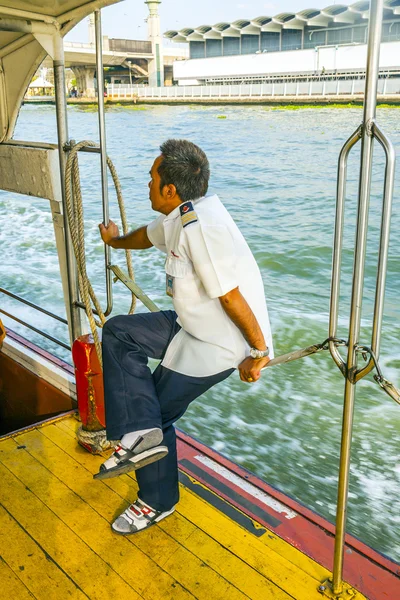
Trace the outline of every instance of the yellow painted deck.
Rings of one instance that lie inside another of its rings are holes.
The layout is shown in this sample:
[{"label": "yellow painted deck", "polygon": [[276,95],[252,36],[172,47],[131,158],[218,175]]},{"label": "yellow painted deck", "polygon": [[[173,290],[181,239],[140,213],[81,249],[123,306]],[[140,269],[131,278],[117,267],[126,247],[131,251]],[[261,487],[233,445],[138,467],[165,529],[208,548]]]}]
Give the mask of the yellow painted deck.
[{"label": "yellow painted deck", "polygon": [[270,532],[257,538],[181,485],[181,499],[175,513],[160,523],[140,533],[125,537],[113,533],[109,525],[136,497],[137,484],[133,475],[123,475],[114,479],[99,481],[92,478],[105,458],[91,455],[76,444],[75,433],[78,424],[73,416],[62,419],[0,441],[0,600],[12,600],[34,598],[41,600],[87,599],[96,600],[187,600],[195,598],[202,600],[240,600],[248,598],[256,600],[321,600],[316,587],[330,575],[325,569]]}]

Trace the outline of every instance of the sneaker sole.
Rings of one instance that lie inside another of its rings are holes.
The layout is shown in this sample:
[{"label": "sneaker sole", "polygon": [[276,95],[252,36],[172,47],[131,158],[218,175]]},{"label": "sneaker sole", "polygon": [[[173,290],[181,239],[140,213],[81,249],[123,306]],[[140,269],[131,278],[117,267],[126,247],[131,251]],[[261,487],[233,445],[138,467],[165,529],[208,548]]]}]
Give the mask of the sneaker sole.
[{"label": "sneaker sole", "polygon": [[110,525],[113,532],[119,535],[124,536],[131,535],[137,533],[139,533],[146,530],[153,525],[156,524],[161,521],[175,512],[175,506],[171,510],[156,518],[152,523],[141,529],[128,532],[123,532],[118,530],[113,527],[114,524]]},{"label": "sneaker sole", "polygon": [[143,435],[143,439],[135,448],[135,453],[140,454],[147,450],[152,448],[159,447],[163,440],[163,431],[159,428],[157,428]]},{"label": "sneaker sole", "polygon": [[165,446],[159,446],[156,448],[152,448],[141,453],[122,464],[107,470],[101,471],[93,476],[94,479],[107,479],[139,469],[163,458],[168,454],[168,448]]}]

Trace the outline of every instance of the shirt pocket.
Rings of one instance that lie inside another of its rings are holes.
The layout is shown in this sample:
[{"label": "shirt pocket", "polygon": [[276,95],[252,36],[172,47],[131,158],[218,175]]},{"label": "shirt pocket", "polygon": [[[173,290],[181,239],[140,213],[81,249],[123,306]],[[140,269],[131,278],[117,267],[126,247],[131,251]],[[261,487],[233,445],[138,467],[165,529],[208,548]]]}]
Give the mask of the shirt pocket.
[{"label": "shirt pocket", "polygon": [[165,264],[165,270],[167,274],[180,279],[191,275],[193,271],[192,266],[189,262],[177,258],[171,257],[167,257]]},{"label": "shirt pocket", "polygon": [[167,257],[165,265],[165,269],[167,276],[167,290],[172,288],[172,294],[167,292],[167,294],[178,300],[193,298],[195,296],[196,286],[195,284],[193,267],[191,263],[183,260],[172,257]]}]

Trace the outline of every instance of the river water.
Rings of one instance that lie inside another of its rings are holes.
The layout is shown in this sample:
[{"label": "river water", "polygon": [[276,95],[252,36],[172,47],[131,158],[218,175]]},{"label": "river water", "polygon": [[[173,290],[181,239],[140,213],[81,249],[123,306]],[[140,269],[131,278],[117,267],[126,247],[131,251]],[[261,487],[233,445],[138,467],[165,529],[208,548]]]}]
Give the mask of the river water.
[{"label": "river water", "polygon": [[[157,216],[150,210],[147,187],[148,173],[160,143],[169,137],[185,137],[200,145],[208,155],[212,169],[210,190],[219,194],[245,236],[259,264],[264,279],[277,355],[322,341],[327,335],[337,156],[344,141],[361,122],[360,108],[309,108],[294,110],[264,107],[161,106],[115,107],[107,108],[108,151],[117,168],[122,184],[131,228],[145,224]],[[178,426],[333,521],[335,511],[344,379],[327,353],[266,371],[258,384],[246,385],[235,375],[193,404]],[[400,407],[382,392],[370,375],[357,386],[357,390],[348,518],[348,530],[376,549],[400,561],[400,439]],[[1,285],[63,316],[64,312],[51,218],[47,201],[0,193]],[[381,364],[385,377],[400,385],[400,253],[400,167],[397,171],[381,357]],[[99,296],[104,298],[103,247],[96,228],[101,217],[99,158],[95,155],[83,155],[81,163],[85,208],[88,270]],[[384,163],[383,152],[376,145],[361,343],[370,344],[370,339]],[[350,161],[338,337],[347,337],[351,273],[352,267],[359,151],[355,149]],[[16,139],[56,142],[55,108],[48,106],[25,106],[21,111],[15,134]],[[163,256],[155,249],[135,253],[136,280],[163,309],[171,306],[164,292]],[[97,140],[97,115],[91,107],[68,107],[71,138]],[[3,296],[1,306],[67,342],[65,327]],[[400,148],[400,109],[383,108],[378,110],[378,122]],[[115,285],[115,311],[123,313],[129,308],[129,298],[121,283]],[[7,319],[5,323],[62,356],[60,350]],[[118,220],[115,197],[112,192],[110,215]],[[123,251],[112,255],[123,266]]]}]

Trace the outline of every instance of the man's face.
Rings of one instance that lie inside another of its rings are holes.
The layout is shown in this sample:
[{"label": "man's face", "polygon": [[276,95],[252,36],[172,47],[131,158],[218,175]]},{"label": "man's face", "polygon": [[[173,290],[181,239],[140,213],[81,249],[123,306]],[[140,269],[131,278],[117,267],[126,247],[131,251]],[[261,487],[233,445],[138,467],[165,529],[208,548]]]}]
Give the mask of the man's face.
[{"label": "man's face", "polygon": [[149,196],[153,210],[158,212],[165,213],[165,211],[168,207],[168,201],[169,197],[168,190],[168,186],[164,186],[163,190],[160,192],[160,184],[161,180],[160,176],[158,172],[158,168],[163,160],[163,156],[159,156],[155,160],[151,169],[149,173],[151,178],[149,182]]}]

